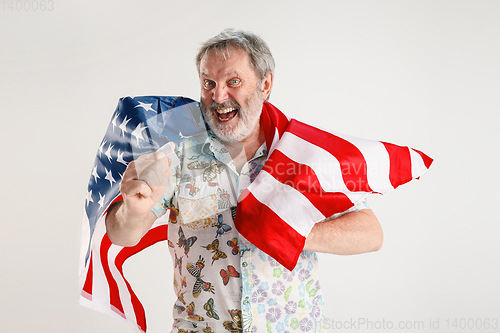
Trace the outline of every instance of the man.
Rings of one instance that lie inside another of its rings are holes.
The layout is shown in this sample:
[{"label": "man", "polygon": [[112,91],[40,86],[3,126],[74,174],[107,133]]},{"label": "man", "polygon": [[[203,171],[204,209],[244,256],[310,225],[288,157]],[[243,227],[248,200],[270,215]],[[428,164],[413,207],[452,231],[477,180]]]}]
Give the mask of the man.
[{"label": "man", "polygon": [[117,245],[130,246],[136,244],[152,225],[157,217],[171,209],[168,231],[170,250],[174,263],[174,287],[178,297],[174,307],[174,332],[201,331],[205,332],[272,331],[314,331],[321,316],[323,302],[316,270],[317,259],[314,252],[341,254],[354,254],[379,250],[382,243],[382,230],[375,216],[365,203],[359,204],[340,216],[315,224],[308,236],[295,270],[289,271],[237,233],[233,223],[238,197],[261,170],[267,158],[267,150],[264,133],[259,122],[263,104],[269,97],[273,84],[274,59],[265,42],[250,32],[227,29],[202,45],[196,59],[201,88],[200,104],[204,118],[210,129],[208,136],[197,136],[185,139],[175,148],[181,162],[175,175],[168,174],[168,162],[163,153],[155,153],[131,162],[124,173],[120,188],[124,200],[111,207],[106,218],[107,233],[111,241]]}]

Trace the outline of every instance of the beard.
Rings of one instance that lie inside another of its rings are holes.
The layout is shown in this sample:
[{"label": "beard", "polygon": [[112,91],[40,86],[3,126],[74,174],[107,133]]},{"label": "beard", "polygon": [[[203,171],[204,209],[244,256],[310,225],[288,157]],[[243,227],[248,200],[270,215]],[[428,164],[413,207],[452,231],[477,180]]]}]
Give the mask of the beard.
[{"label": "beard", "polygon": [[[264,101],[263,95],[261,91],[256,89],[254,93],[245,100],[243,107],[235,101],[229,101],[222,103],[217,103],[213,100],[208,107],[200,100],[201,109],[205,120],[216,136],[224,142],[233,143],[240,142],[251,136],[257,128],[260,118]],[[228,107],[233,107],[236,109],[236,113],[235,117],[237,121],[230,124],[226,124],[219,121],[216,109],[221,108],[226,108]]]}]

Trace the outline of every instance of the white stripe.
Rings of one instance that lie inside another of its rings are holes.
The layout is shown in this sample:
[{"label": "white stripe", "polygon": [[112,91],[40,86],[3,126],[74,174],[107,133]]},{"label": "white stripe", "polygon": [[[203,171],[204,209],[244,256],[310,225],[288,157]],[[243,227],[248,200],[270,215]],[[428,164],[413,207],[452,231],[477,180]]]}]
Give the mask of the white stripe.
[{"label": "white stripe", "polygon": [[106,213],[97,221],[93,236],[92,253],[93,274],[92,283],[92,295],[93,302],[96,307],[99,306],[99,308],[105,307],[110,308],[110,301],[109,288],[105,274],[101,263],[100,252],[100,248],[102,239],[105,233],[105,221]]},{"label": "white stripe", "polygon": [[273,138],[273,140],[271,144],[271,147],[268,147],[268,155],[269,155],[273,152],[276,147],[276,146],[279,141],[279,133],[277,128],[275,128],[275,132]]},{"label": "white stripe", "polygon": [[84,212],[83,216],[82,229],[82,237],[80,247],[79,273],[79,285],[80,289],[82,289],[86,278],[87,268],[85,264],[85,259],[89,245],[90,239],[90,230],[89,221],[86,213]]},{"label": "white stripe", "polygon": [[[289,132],[285,132],[282,138],[276,147],[289,158],[298,163],[304,164],[312,168],[316,174],[319,182],[324,190],[328,192],[341,192],[346,194],[350,192],[347,188],[343,180],[341,167],[339,161],[327,151],[322,148],[302,139]],[[292,169],[286,171],[289,172],[298,172],[295,165],[289,165]]]},{"label": "white stripe", "polygon": [[370,188],[374,191],[380,193],[384,193],[390,190],[394,189],[390,181],[389,175],[390,173],[390,157],[384,145],[379,141],[364,139],[338,133],[332,133],[335,135],[351,143],[357,147],[362,154],[366,162],[367,168],[367,177]]},{"label": "white stripe", "polygon": [[413,150],[413,149],[409,148],[411,160],[411,164],[412,178],[417,178],[421,176],[427,169],[423,160],[420,154]]},{"label": "white stripe", "polygon": [[136,323],[136,318],[135,313],[133,308],[130,294],[123,278],[115,265],[115,261],[116,257],[123,248],[122,246],[111,245],[111,246],[108,252],[108,262],[110,263],[109,267],[112,275],[116,282],[119,290],[119,298],[121,302],[125,316],[127,320]]},{"label": "white stripe", "polygon": [[[268,173],[262,170],[252,184],[248,188],[258,201],[270,208],[284,221],[300,234],[305,237],[307,236],[315,222],[320,221],[326,217],[317,209],[310,202],[305,196],[290,186],[280,183]],[[305,221],[313,221],[308,223]]]}]

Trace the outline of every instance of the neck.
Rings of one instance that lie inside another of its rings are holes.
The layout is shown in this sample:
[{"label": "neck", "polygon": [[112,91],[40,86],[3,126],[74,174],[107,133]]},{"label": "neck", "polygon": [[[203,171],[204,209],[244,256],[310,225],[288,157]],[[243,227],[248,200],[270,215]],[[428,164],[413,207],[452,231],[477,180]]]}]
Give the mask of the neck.
[{"label": "neck", "polygon": [[225,142],[225,145],[233,160],[237,171],[239,173],[244,164],[250,160],[255,154],[258,149],[265,141],[265,137],[264,133],[261,129],[259,123],[256,129],[251,136],[244,140],[240,142],[232,143]]}]

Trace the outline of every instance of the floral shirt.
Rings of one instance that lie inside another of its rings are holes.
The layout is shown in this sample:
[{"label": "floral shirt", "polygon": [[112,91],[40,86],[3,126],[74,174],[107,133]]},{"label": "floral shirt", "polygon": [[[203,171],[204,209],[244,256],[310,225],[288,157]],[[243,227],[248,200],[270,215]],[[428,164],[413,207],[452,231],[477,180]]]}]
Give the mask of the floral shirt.
[{"label": "floral shirt", "polygon": [[[320,332],[319,324],[322,317],[323,299],[317,273],[318,261],[315,253],[303,251],[294,270],[290,271],[248,241],[236,231],[233,221],[235,216],[237,199],[240,193],[248,187],[262,168],[267,158],[267,150],[264,143],[257,151],[253,158],[248,161],[238,173],[228,151],[211,131],[207,134],[184,139],[175,149],[180,161],[171,180],[172,185],[152,210],[160,217],[170,209],[168,232],[169,246],[174,266],[174,287],[177,297],[173,312],[174,323],[172,332]],[[348,211],[355,211],[367,207],[364,202]]]}]

